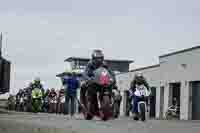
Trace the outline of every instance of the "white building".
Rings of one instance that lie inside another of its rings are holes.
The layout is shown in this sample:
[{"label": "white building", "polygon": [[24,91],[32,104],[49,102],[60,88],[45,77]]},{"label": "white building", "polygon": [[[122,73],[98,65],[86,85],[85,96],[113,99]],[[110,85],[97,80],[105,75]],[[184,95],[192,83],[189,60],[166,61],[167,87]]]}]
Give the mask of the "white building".
[{"label": "white building", "polygon": [[[151,87],[155,87],[156,91],[154,92],[155,98],[155,117],[160,118],[164,117],[168,107],[172,101],[172,97],[178,98],[180,102],[180,119],[185,120],[200,120],[200,76],[200,45],[195,47],[191,48],[164,55],[159,57],[159,65],[152,66],[133,70],[127,73],[122,73],[117,75],[118,87],[123,91],[129,89],[131,80],[132,80],[136,72],[142,72]],[[123,105],[127,104],[125,98],[123,98]],[[125,106],[122,106],[121,111],[124,110]]]}]

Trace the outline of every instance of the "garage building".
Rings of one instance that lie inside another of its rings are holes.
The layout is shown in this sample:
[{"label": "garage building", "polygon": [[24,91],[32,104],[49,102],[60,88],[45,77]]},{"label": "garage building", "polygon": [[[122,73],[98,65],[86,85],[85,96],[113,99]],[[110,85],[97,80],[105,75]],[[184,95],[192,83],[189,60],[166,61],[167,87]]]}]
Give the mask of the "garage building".
[{"label": "garage building", "polygon": [[[152,89],[153,96],[151,98],[151,108],[150,115],[159,118],[164,118],[169,105],[171,105],[173,97],[176,97],[180,103],[180,120],[200,120],[200,75],[200,46],[196,46],[191,48],[182,50],[165,55],[159,56],[159,64],[157,65],[136,69],[131,71],[127,73],[122,73],[117,75],[118,86],[123,92],[128,89],[129,89],[131,80],[132,80],[136,72],[142,72]],[[121,111],[126,112],[126,98],[124,93],[123,102],[123,106],[121,107]]]}]

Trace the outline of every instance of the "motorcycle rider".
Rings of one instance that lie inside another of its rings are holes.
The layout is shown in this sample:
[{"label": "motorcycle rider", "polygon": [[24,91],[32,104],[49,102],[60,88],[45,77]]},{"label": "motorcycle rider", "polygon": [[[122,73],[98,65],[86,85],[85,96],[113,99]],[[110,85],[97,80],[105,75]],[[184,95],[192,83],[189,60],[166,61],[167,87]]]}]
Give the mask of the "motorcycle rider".
[{"label": "motorcycle rider", "polygon": [[[105,65],[104,62],[104,55],[102,51],[100,50],[94,50],[91,57],[93,58],[88,62],[88,64],[87,65],[84,73],[83,76],[86,80],[86,81],[82,83],[81,88],[80,96],[81,102],[81,103],[85,105],[86,104],[85,97],[85,93],[87,89],[90,82],[91,81],[92,81],[94,77],[94,73],[93,72],[97,69],[102,66],[107,67],[106,63]],[[97,96],[96,97],[94,100],[95,105],[95,109],[96,111],[99,110]],[[97,94],[96,90],[95,93]],[[99,115],[98,112],[97,115]]]},{"label": "motorcycle rider", "polygon": [[[134,120],[138,120],[139,119],[138,116],[138,103],[140,100],[140,96],[139,92],[140,94],[139,90],[141,89],[145,90],[146,95],[149,96],[150,94],[149,86],[145,79],[141,73],[137,73],[135,76],[133,82],[132,80],[130,91],[129,89],[131,99],[133,99],[133,105],[132,112],[134,115]],[[147,100],[146,101],[147,103]]]},{"label": "motorcycle rider", "polygon": [[138,72],[139,73],[136,73],[134,78],[132,82],[131,83],[131,87],[132,91],[135,91],[136,85],[138,81],[142,82],[142,84],[148,89],[146,90],[150,90],[150,88],[147,82],[142,73]]},{"label": "motorcycle rider", "polygon": [[19,89],[19,91],[16,95],[16,108],[15,106],[16,111],[22,111],[23,95],[25,95],[23,93],[23,89]]},{"label": "motorcycle rider", "polygon": [[48,97],[49,97],[50,104],[49,107],[49,112],[52,113],[56,113],[57,97],[57,94],[55,88],[51,88],[50,92]]},{"label": "motorcycle rider", "polygon": [[58,113],[61,114],[61,113],[64,114],[64,110],[65,98],[65,88],[64,87],[60,89],[58,96]]},{"label": "motorcycle rider", "polygon": [[36,77],[33,82],[32,85],[33,89],[36,87],[40,89],[41,89],[42,92],[44,92],[43,86],[39,77]]},{"label": "motorcycle rider", "polygon": [[9,93],[8,102],[8,110],[14,110],[15,106],[15,99],[14,95],[10,94]]},{"label": "motorcycle rider", "polygon": [[43,96],[40,84],[34,84],[33,87],[32,94],[31,92],[32,100],[32,108],[33,112],[36,112],[41,111],[42,98]]},{"label": "motorcycle rider", "polygon": [[23,103],[24,101],[23,106],[24,106],[23,109],[25,112],[29,111],[27,112],[31,111],[31,90],[28,88],[24,88],[23,93],[24,93],[23,98],[24,99]]},{"label": "motorcycle rider", "polygon": [[42,111],[46,113],[49,111],[49,101],[48,97],[50,92],[50,89],[47,89],[43,96],[43,100],[44,100],[42,107]]}]

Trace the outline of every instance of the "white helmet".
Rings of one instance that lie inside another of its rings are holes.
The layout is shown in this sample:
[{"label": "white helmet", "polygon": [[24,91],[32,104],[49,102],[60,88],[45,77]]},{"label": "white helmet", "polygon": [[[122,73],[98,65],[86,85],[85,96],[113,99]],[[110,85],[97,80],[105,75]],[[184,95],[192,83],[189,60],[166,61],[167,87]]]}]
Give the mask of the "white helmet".
[{"label": "white helmet", "polygon": [[34,80],[34,82],[40,82],[40,78],[38,77],[37,76]]},{"label": "white helmet", "polygon": [[136,75],[138,77],[142,77],[143,76],[142,72],[137,72]]}]

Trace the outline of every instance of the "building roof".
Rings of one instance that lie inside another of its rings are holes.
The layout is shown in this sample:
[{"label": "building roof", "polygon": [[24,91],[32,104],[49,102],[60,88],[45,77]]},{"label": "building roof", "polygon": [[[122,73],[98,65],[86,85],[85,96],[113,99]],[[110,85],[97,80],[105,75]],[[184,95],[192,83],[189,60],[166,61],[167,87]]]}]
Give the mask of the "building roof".
[{"label": "building roof", "polygon": [[166,54],[159,56],[159,58],[161,58],[174,55],[186,52],[193,50],[198,49],[200,48],[200,46],[196,46],[194,47],[185,49],[174,52]]},{"label": "building roof", "polygon": [[11,63],[12,62],[8,60],[3,57],[0,57],[0,60],[3,60],[9,62],[7,63]]},{"label": "building roof", "polygon": [[157,65],[153,65],[139,68],[128,71],[131,72],[140,71],[143,70],[153,68],[159,67],[161,65],[159,64],[155,64]]},{"label": "building roof", "polygon": [[[61,73],[56,75],[56,77],[62,77],[66,75],[69,75],[71,73],[67,72],[63,72]],[[83,75],[80,73],[75,74],[78,76],[79,76]]]},{"label": "building roof", "polygon": [[[78,57],[70,57],[65,60],[66,61],[70,61],[68,62],[75,60],[88,61],[90,60],[90,58]],[[106,61],[111,62],[117,62],[126,63],[130,63],[128,64],[135,62],[132,60],[123,60],[109,59],[105,59]]]},{"label": "building roof", "polygon": [[122,72],[115,75],[120,75],[126,73],[132,72],[141,71],[147,69],[153,68],[160,67],[160,64],[155,64],[157,65],[153,65],[139,68],[131,70],[128,72]]}]

